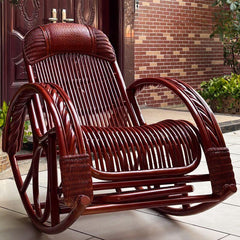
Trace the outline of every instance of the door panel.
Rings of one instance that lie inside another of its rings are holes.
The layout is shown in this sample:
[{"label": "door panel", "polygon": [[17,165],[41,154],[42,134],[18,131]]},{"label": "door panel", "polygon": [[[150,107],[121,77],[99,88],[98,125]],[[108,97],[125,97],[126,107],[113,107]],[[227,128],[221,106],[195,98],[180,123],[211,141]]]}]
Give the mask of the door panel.
[{"label": "door panel", "polygon": [[17,6],[10,4],[8,0],[0,2],[1,6],[2,27],[1,36],[1,68],[2,72],[1,77],[1,97],[0,102],[4,101],[9,101],[20,86],[28,82],[22,52],[22,44],[25,34],[31,29],[38,25],[50,23],[49,18],[52,18],[52,10],[56,8],[56,17],[58,18],[58,22],[62,22],[62,10],[66,8],[66,18],[74,19],[74,22],[86,24],[102,29],[108,36],[110,32],[109,27],[109,22],[110,20],[108,15],[110,10],[109,3],[112,1],[119,1],[117,0],[41,0],[20,0]]},{"label": "door panel", "polygon": [[7,42],[4,43],[7,49],[7,72],[6,70],[7,78],[6,90],[7,94],[7,100],[11,99],[13,95],[16,91],[22,84],[27,82],[27,78],[22,52],[22,44],[24,36],[29,30],[38,25],[42,23],[44,16],[44,8],[40,8],[44,4],[44,0],[24,0],[26,1],[21,1],[17,7],[12,5],[5,1],[7,12],[13,17],[8,18],[7,29]]},{"label": "door panel", "polygon": [[75,11],[75,19],[77,23],[80,23],[90,25],[95,27],[98,28],[98,0],[76,0],[75,3],[76,4]]}]

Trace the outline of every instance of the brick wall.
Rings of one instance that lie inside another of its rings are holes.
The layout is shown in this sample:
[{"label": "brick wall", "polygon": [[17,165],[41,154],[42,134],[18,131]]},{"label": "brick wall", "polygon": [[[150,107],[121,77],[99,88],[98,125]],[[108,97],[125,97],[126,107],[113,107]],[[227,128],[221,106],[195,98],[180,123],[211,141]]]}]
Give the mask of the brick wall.
[{"label": "brick wall", "polygon": [[[200,83],[213,77],[228,73],[229,69],[223,66],[223,50],[222,45],[217,37],[212,39],[209,38],[212,27],[213,0],[139,0],[139,9],[136,9],[134,27],[135,45],[134,49],[135,57],[135,79],[146,77],[171,77],[183,80],[192,85],[195,89],[199,89]],[[139,95],[139,101],[140,105],[147,105],[155,107],[164,107],[172,105],[178,105],[179,101],[168,91],[163,92],[159,89],[151,88],[151,92],[143,90]]]}]

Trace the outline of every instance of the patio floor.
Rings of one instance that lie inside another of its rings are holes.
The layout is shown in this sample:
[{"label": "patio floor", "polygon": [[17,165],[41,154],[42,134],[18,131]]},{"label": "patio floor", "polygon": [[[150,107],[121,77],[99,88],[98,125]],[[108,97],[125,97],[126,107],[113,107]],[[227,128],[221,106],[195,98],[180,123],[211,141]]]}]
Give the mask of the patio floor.
[{"label": "patio floor", "polygon": [[[0,240],[45,240],[49,239],[66,240],[94,240],[98,239],[111,240],[201,240],[235,240],[240,239],[240,194],[237,193],[219,205],[205,212],[191,216],[179,217],[165,216],[148,209],[136,210],[86,216],[81,217],[68,229],[64,232],[57,235],[48,235],[41,233],[34,228],[26,214],[17,191],[14,181],[11,176],[0,181]],[[240,182],[240,131],[232,131],[234,132],[225,133],[224,137],[230,150],[238,186]],[[157,114],[153,111],[144,110],[148,117],[147,122],[156,121]],[[239,120],[239,116],[235,119],[225,118],[223,122]],[[199,170],[206,167],[206,163],[203,161],[200,166]],[[41,181],[44,182],[44,170],[41,174]],[[175,113],[178,119],[181,113]]]}]

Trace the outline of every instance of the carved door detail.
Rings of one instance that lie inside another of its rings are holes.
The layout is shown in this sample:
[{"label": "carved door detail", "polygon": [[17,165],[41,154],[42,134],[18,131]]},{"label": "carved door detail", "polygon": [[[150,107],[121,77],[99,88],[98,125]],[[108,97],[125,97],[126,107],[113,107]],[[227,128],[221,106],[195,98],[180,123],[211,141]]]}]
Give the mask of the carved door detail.
[{"label": "carved door detail", "polygon": [[5,80],[8,80],[5,84],[5,94],[7,94],[4,99],[10,100],[14,92],[24,83],[25,83],[27,78],[25,70],[24,61],[22,55],[22,43],[25,33],[31,29],[41,23],[44,16],[44,11],[39,7],[44,4],[43,0],[27,0],[23,1],[20,1],[18,7],[5,3],[7,9],[7,13],[10,14],[11,18],[8,15],[7,20],[7,41],[5,44],[7,51],[7,55],[5,73]]},{"label": "carved door detail", "polygon": [[91,0],[87,1],[85,0],[81,0],[83,1],[78,1],[77,5],[77,9],[76,14],[77,20],[79,23],[96,26],[97,24],[97,14],[96,9],[98,8],[97,3],[97,1]]},{"label": "carved door detail", "polygon": [[53,8],[56,13],[57,22],[63,22],[61,21],[69,22],[73,21],[74,22],[86,24],[101,28],[98,24],[98,19],[101,14],[99,6],[100,0],[44,0],[20,0],[18,5],[14,6],[7,1],[3,1],[1,7],[2,20],[3,22],[2,26],[6,26],[2,30],[2,51],[1,58],[2,62],[1,69],[1,101],[5,100],[9,101],[20,86],[27,82],[27,76],[25,70],[24,62],[22,52],[22,44],[24,36],[28,31],[38,25],[48,23],[53,13]]}]

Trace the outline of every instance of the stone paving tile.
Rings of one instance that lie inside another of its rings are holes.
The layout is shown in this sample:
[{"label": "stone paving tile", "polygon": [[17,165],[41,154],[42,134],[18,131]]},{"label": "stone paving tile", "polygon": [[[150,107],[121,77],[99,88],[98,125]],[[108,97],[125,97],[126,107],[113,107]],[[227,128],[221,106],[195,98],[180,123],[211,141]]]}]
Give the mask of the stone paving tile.
[{"label": "stone paving tile", "polygon": [[84,216],[74,223],[72,227],[74,229],[78,229],[89,234],[96,234],[97,236],[106,240],[121,240],[125,239],[132,240],[197,240],[217,240],[226,236],[227,234],[209,229],[200,227],[196,225],[188,224],[181,222],[177,222],[170,218],[162,217],[158,215],[151,214],[139,211],[123,211],[123,212],[100,214],[91,216]]},{"label": "stone paving tile", "polygon": [[93,240],[100,239],[98,238],[92,238],[92,236],[76,231],[72,230],[67,230],[62,233],[55,235],[48,235],[40,232],[34,228],[31,222],[27,216],[26,215],[7,210],[0,207],[0,240],[55,240],[53,239],[62,240],[86,240],[90,238],[90,236]]}]

